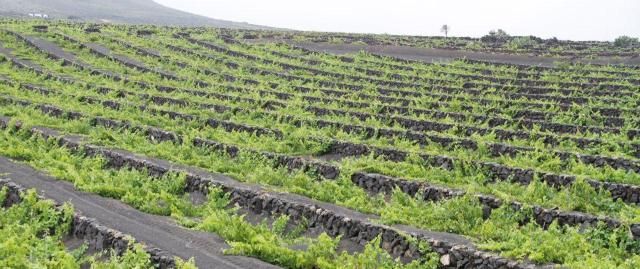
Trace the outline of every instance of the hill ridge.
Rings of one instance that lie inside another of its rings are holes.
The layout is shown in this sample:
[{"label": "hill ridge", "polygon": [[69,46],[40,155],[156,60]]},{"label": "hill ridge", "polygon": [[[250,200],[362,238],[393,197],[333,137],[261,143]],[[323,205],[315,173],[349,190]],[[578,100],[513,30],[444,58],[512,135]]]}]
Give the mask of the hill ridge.
[{"label": "hill ridge", "polygon": [[106,2],[97,0],[23,0],[19,1],[11,0],[0,0],[1,11],[0,16],[29,18],[29,13],[47,14],[50,19],[68,19],[80,21],[142,24],[196,26],[207,26],[229,28],[258,29],[269,29],[270,27],[255,25],[246,23],[215,19],[178,10],[164,6],[152,0],[111,0]]}]

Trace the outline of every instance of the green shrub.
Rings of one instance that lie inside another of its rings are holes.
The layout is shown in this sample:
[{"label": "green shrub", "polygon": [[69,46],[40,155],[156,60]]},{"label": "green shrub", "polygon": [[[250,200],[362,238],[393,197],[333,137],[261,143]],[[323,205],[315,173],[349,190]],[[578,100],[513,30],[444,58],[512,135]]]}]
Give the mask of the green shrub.
[{"label": "green shrub", "polygon": [[638,38],[634,38],[627,36],[620,36],[614,40],[614,45],[617,47],[631,47],[639,44],[639,42]]}]

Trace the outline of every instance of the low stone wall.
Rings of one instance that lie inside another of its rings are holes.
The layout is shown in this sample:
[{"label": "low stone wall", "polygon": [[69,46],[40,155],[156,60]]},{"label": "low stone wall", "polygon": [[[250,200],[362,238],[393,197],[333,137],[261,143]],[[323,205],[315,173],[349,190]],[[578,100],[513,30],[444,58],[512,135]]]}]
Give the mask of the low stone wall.
[{"label": "low stone wall", "polygon": [[[269,192],[257,186],[244,184],[222,175],[213,174],[190,167],[172,164],[165,161],[145,158],[120,150],[111,150],[92,145],[82,143],[82,140],[74,136],[61,136],[55,131],[45,128],[31,128],[32,132],[37,133],[48,139],[56,139],[59,143],[73,150],[82,151],[89,156],[99,155],[105,158],[110,166],[115,168],[126,167],[147,171],[152,175],[159,176],[170,172],[187,173],[187,191],[199,191],[206,195],[211,187],[219,187],[224,191],[230,194],[232,202],[260,214],[280,215],[285,214],[296,220],[303,218],[307,219],[310,227],[318,227],[332,235],[340,235],[361,244],[365,244],[382,234],[381,246],[394,255],[410,259],[414,259],[422,255],[414,244],[410,243],[414,238],[428,243],[432,249],[443,257],[441,261],[444,268],[476,268],[480,266],[488,268],[529,268],[552,267],[552,265],[543,266],[525,262],[510,261],[495,254],[477,250],[474,246],[451,238],[456,237],[446,237],[434,236],[431,232],[414,229],[405,230],[375,223],[369,220],[369,216],[344,208],[330,204],[316,202],[305,197],[292,194]],[[152,256],[161,258],[165,255],[157,254]]]},{"label": "low stone wall", "polygon": [[[464,195],[465,191],[436,186],[423,182],[394,178],[387,176],[377,174],[365,173],[356,173],[352,175],[352,182],[368,191],[375,193],[390,193],[396,188],[411,196],[415,196],[420,194],[420,198],[426,201],[436,201]],[[580,212],[570,211],[563,211],[555,209],[548,209],[538,206],[532,206],[533,220],[543,227],[548,227],[553,221],[557,221],[559,225],[580,226],[585,225],[592,226],[602,222],[611,228],[621,227],[622,223],[615,219],[608,217],[600,217],[593,215]],[[501,199],[488,195],[475,195],[484,207],[484,214],[485,218],[489,217],[491,210],[500,207],[504,203]],[[632,234],[635,239],[640,239],[640,224],[632,224],[630,228]],[[524,205],[516,202],[510,202],[509,205],[516,210],[520,210]]]},{"label": "low stone wall", "polygon": [[538,265],[509,261],[497,255],[480,251],[469,245],[461,245],[457,243],[431,237],[428,232],[403,230],[370,222],[367,217],[350,210],[331,205],[315,202],[307,198],[290,194],[268,192],[256,186],[242,184],[224,176],[211,174],[204,172],[132,155],[121,151],[114,151],[89,145],[81,146],[76,142],[62,138],[61,143],[77,149],[82,149],[90,155],[100,155],[106,158],[110,166],[117,167],[132,167],[136,169],[148,171],[152,175],[160,176],[170,172],[182,172],[187,174],[187,191],[198,191],[206,194],[211,187],[220,187],[224,192],[229,193],[233,204],[249,209],[257,214],[280,215],[284,214],[289,216],[294,220],[306,219],[311,227],[318,227],[333,236],[341,235],[345,238],[364,245],[379,235],[383,235],[381,246],[392,254],[401,257],[412,259],[418,258],[421,254],[415,245],[411,244],[407,236],[429,243],[438,254],[447,256],[445,268],[476,268],[481,265],[490,268],[534,268]]},{"label": "low stone wall", "polygon": [[[116,230],[104,226],[100,224],[95,220],[77,213],[74,213],[69,232],[69,236],[72,236],[85,242],[90,250],[100,251],[109,250],[114,250],[118,255],[122,255],[126,250],[130,249],[131,245],[130,237]],[[154,247],[145,246],[145,250],[151,257],[152,263],[158,268],[175,268],[175,261],[173,256],[162,250]],[[22,201],[21,196],[26,190],[21,186],[8,180],[0,179],[0,187],[7,187],[8,191],[6,199],[2,204],[3,207],[9,207]],[[54,201],[57,207],[62,205]],[[40,195],[38,199],[46,199]]]}]

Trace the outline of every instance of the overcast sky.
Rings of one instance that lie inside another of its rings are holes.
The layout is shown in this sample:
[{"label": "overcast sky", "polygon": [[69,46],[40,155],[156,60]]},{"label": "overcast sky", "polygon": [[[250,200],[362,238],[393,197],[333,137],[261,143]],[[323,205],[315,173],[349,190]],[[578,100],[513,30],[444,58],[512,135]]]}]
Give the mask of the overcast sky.
[{"label": "overcast sky", "polygon": [[588,40],[611,40],[620,35],[640,36],[640,0],[444,0],[322,0],[318,1],[280,0],[153,0],[166,6],[214,18],[299,30],[426,35],[439,35],[440,25],[447,23],[451,29],[450,34],[458,36],[482,36],[492,29],[500,28],[512,35],[534,35],[546,38],[555,36],[561,39]]}]

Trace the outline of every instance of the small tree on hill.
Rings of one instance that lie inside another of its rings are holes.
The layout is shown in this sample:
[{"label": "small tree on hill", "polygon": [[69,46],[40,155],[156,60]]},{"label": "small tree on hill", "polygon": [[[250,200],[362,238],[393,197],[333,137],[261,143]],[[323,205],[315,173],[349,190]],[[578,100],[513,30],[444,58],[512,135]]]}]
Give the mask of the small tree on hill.
[{"label": "small tree on hill", "polygon": [[639,42],[638,38],[634,38],[627,36],[621,36],[617,38],[616,38],[614,42],[614,45],[617,47],[631,47],[638,44]]},{"label": "small tree on hill", "polygon": [[445,35],[445,39],[448,38],[448,33],[450,29],[450,27],[446,24],[442,25],[442,26],[440,30]]},{"label": "small tree on hill", "polygon": [[488,35],[483,36],[481,39],[482,42],[489,43],[496,43],[494,44],[500,43],[504,43],[508,41],[510,37],[505,31],[501,29],[496,29],[498,30],[491,30]]}]

